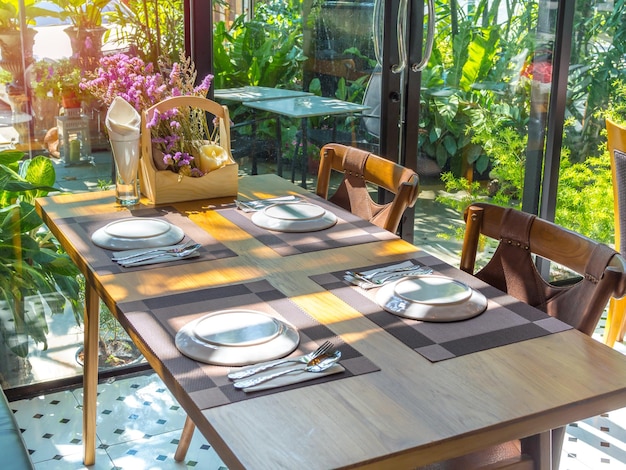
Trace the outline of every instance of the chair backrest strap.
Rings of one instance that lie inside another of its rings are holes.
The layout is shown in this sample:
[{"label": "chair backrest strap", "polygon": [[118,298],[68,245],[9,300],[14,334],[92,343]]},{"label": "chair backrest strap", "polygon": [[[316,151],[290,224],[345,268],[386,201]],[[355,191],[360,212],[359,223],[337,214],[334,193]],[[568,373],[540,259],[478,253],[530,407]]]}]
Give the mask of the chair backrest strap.
[{"label": "chair backrest strap", "polygon": [[386,217],[386,212],[390,210],[389,205],[381,205],[374,202],[371,198],[367,188],[365,174],[367,161],[369,157],[370,153],[356,148],[350,147],[344,154],[343,159],[344,177],[335,193],[329,200],[341,207],[364,219],[374,223],[378,219]]}]

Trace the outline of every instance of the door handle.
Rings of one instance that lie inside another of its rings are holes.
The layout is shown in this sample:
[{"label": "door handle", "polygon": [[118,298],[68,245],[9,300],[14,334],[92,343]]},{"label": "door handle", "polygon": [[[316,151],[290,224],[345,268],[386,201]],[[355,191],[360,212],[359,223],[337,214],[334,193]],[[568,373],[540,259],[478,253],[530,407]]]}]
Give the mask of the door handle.
[{"label": "door handle", "polygon": [[397,34],[398,52],[400,63],[393,65],[391,69],[392,73],[397,74],[401,73],[406,67],[407,61],[405,33],[408,13],[408,0],[400,0],[398,7],[397,24]]},{"label": "door handle", "polygon": [[434,0],[427,0],[428,10],[428,17],[427,30],[426,43],[423,56],[420,62],[415,64],[411,64],[411,72],[419,72],[423,70],[426,66],[431,56],[433,47],[434,39],[434,29],[435,15]]}]

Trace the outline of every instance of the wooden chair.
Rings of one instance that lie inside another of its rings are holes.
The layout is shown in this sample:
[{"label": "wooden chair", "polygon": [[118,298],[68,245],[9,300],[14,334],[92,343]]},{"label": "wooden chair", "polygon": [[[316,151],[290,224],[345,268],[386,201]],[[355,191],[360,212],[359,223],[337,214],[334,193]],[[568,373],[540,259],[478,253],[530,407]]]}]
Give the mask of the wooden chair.
[{"label": "wooden chair", "polygon": [[[590,336],[611,296],[622,297],[626,292],[626,263],[622,257],[609,247],[547,221],[519,211],[478,202],[465,211],[466,228],[461,257],[460,268],[473,275],[479,236],[483,235],[500,241],[497,250],[484,268],[477,272],[475,276],[524,302],[534,306],[561,320]],[[431,466],[425,469],[535,469],[528,444],[537,451],[531,452],[545,463],[550,461],[550,447],[552,455],[552,468],[558,469],[565,427],[541,433],[534,441],[512,441],[475,453]],[[552,261],[574,273],[568,281],[556,284],[544,281],[535,267],[534,260],[536,256]]]},{"label": "wooden chair", "polygon": [[[610,156],[614,199],[615,247],[621,254],[626,253],[626,237],[621,238],[621,227],[626,225],[626,128],[617,124],[607,118],[606,123],[607,135],[607,145]],[[620,299],[611,298],[609,306],[603,340],[608,346],[613,347],[616,340],[623,341],[626,327],[626,298]]]},{"label": "wooden chair", "polygon": [[[392,232],[396,231],[406,208],[414,205],[417,199],[418,193],[419,179],[417,173],[391,161],[357,148],[334,143],[325,145],[320,152],[321,158],[318,176],[316,194],[330,201],[360,217],[380,227]],[[392,201],[385,204],[377,204],[372,200],[367,187],[368,183],[385,189],[394,195]],[[343,173],[344,177],[335,193],[330,198],[328,194],[331,174],[333,170]]]}]

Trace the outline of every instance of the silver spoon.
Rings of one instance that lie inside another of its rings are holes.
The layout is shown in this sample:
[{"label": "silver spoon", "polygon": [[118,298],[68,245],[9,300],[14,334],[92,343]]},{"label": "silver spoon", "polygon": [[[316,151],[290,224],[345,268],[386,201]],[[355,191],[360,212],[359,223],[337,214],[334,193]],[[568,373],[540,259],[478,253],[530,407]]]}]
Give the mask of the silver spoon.
[{"label": "silver spoon", "polygon": [[273,374],[251,378],[234,382],[234,387],[240,389],[252,387],[290,373],[297,372],[321,372],[329,368],[339,361],[341,355],[341,351],[335,351],[332,353],[327,353],[317,357],[308,362],[305,367],[296,367],[284,370]]}]

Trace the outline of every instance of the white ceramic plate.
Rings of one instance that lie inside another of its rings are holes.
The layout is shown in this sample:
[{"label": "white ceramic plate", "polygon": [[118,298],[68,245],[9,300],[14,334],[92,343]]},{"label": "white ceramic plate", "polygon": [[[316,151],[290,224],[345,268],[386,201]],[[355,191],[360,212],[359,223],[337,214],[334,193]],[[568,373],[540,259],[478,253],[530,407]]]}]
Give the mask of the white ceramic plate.
[{"label": "white ceramic plate", "polygon": [[390,313],[407,318],[424,321],[441,322],[457,321],[471,318],[484,312],[487,306],[487,300],[483,294],[458,281],[446,277],[431,275],[406,277],[392,283],[387,284],[380,288],[376,294],[375,299],[379,306]]},{"label": "white ceramic plate", "polygon": [[204,316],[185,325],[177,334],[175,338],[175,344],[182,353],[193,359],[210,364],[236,366],[248,365],[271,360],[283,357],[295,350],[299,343],[299,333],[292,325],[259,311],[240,309],[219,311]]},{"label": "white ceramic plate", "polygon": [[94,232],[91,238],[93,243],[103,248],[115,250],[122,250],[166,246],[178,243],[184,238],[184,234],[183,230],[163,220],[151,218],[125,218],[110,223]]},{"label": "white ceramic plate", "polygon": [[253,214],[251,218],[252,222],[265,229],[283,232],[306,232],[322,230],[334,226],[337,222],[337,217],[332,213],[317,205],[305,202],[295,202],[284,204],[275,204]]}]

